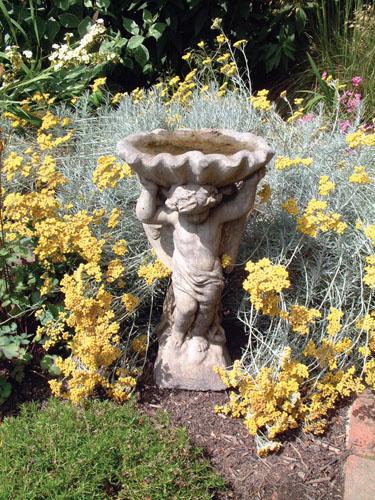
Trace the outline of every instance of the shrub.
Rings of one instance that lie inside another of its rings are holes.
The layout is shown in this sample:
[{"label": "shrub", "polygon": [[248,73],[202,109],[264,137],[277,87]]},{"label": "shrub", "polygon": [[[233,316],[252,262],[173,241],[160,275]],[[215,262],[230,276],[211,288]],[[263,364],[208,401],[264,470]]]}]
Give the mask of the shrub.
[{"label": "shrub", "polygon": [[174,497],[184,499],[211,499],[215,491],[223,489],[224,481],[214,473],[200,451],[191,446],[183,429],[172,429],[166,422],[165,416],[160,416],[159,421],[153,422],[129,403],[119,406],[109,402],[93,401],[78,407],[52,399],[42,410],[35,404],[24,404],[18,417],[5,419],[0,428],[0,498],[63,498],[76,499],[129,498],[142,500],[146,498],[170,499]]},{"label": "shrub", "polygon": [[112,35],[119,38],[123,67],[117,67],[113,76],[121,86],[125,85],[126,90],[131,90],[137,85],[153,82],[162,71],[171,70],[178,73],[181,68],[181,56],[187,47],[193,47],[209,35],[212,19],[219,17],[224,19],[225,28],[233,37],[250,39],[248,56],[256,53],[258,57],[249,57],[251,66],[255,74],[288,69],[300,53],[307,40],[304,30],[308,16],[315,6],[313,2],[303,5],[299,0],[287,3],[276,0],[270,2],[226,1],[196,1],[156,0],[146,3],[140,0],[104,0],[98,1],[84,0],[57,0],[50,2],[39,0],[31,3],[2,0],[0,4],[1,34],[0,46],[17,45],[23,51],[32,51],[35,58],[49,55],[53,44],[63,42],[66,33],[73,32],[75,41],[84,36],[93,19],[103,18]]}]

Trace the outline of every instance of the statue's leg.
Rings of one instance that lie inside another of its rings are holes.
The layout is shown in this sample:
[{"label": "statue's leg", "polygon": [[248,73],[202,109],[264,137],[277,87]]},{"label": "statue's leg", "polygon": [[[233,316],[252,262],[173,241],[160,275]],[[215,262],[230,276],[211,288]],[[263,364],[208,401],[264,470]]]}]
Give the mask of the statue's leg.
[{"label": "statue's leg", "polygon": [[177,347],[181,347],[184,341],[187,332],[191,326],[194,320],[198,306],[198,302],[192,297],[186,293],[175,287],[174,288],[174,292],[175,304],[172,334],[173,341]]},{"label": "statue's leg", "polygon": [[207,290],[207,296],[210,300],[199,304],[198,312],[191,332],[191,336],[198,344],[198,350],[202,351],[207,350],[209,346],[208,335],[210,328],[214,322],[218,304],[221,298],[222,287],[211,285]]}]

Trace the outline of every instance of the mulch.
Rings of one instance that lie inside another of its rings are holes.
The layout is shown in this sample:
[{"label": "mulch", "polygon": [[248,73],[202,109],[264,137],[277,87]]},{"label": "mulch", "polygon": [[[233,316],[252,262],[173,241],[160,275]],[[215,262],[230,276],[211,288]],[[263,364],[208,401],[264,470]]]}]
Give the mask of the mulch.
[{"label": "mulch", "polygon": [[[283,446],[279,452],[262,459],[257,456],[254,440],[240,420],[214,413],[214,405],[224,405],[228,399],[227,392],[197,392],[182,390],[168,390],[155,387],[152,375],[152,361],[145,368],[142,382],[137,397],[140,409],[151,416],[155,415],[158,411],[168,411],[172,424],[185,427],[192,442],[203,449],[212,464],[227,481],[228,491],[218,496],[217,500],[233,499],[238,500],[313,500],[342,499],[344,487],[344,465],[348,453],[346,449],[346,427],[349,402],[339,405],[329,417],[328,429],[324,436],[317,437],[311,434],[305,434],[299,430],[291,431],[283,435],[281,439]],[[227,335],[228,347],[233,360],[240,357],[242,347],[247,338],[242,326],[230,319],[223,321],[224,329],[231,334]],[[150,355],[151,360],[157,355],[155,351]]]},{"label": "mulch", "polygon": [[168,411],[173,424],[185,427],[192,442],[202,448],[213,465],[225,478],[228,484],[228,491],[216,498],[221,500],[228,499],[244,500],[257,499],[283,500],[320,499],[343,499],[343,465],[347,456],[345,448],[345,426],[347,414],[347,406],[339,408],[332,417],[328,431],[323,437],[317,438],[310,434],[306,435],[301,432],[292,432],[283,437],[284,445],[281,451],[262,459],[257,456],[254,440],[239,420],[213,413],[214,404],[224,405],[228,397],[225,393],[159,389],[151,385],[144,387],[138,402],[139,406],[146,414],[153,415],[159,411]]}]

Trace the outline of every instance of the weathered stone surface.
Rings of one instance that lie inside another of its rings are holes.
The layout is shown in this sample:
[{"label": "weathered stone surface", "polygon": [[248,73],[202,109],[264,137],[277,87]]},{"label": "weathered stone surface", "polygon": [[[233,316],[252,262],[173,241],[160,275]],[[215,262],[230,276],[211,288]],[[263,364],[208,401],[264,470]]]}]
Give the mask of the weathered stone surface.
[{"label": "weathered stone surface", "polygon": [[128,162],[137,174],[142,185],[142,190],[137,203],[137,217],[142,222],[148,238],[158,256],[172,271],[172,281],[165,300],[163,317],[158,329],[159,337],[159,350],[154,372],[157,384],[162,387],[202,390],[221,390],[225,388],[213,370],[214,366],[227,367],[231,364],[225,345],[225,335],[221,325],[221,295],[224,284],[221,258],[224,254],[231,259],[230,271],[236,259],[242,232],[248,216],[253,207],[258,183],[264,175],[266,165],[274,154],[263,139],[251,134],[215,129],[192,130],[182,129],[172,132],[159,129],[149,133],[129,136],[119,143],[118,148],[121,157]]},{"label": "weathered stone surface", "polygon": [[347,459],[344,470],[345,475],[344,500],[374,500],[375,496],[375,457],[371,458],[367,458],[354,455],[350,455]]},{"label": "weathered stone surface", "polygon": [[203,129],[199,130],[179,129],[173,132],[162,129],[157,129],[148,133],[139,133],[128,136],[118,143],[119,154],[132,168],[139,175],[160,186],[167,187],[186,184],[211,185],[218,187],[228,186],[247,177],[269,162],[274,154],[263,138],[250,133],[238,132],[226,129]]},{"label": "weathered stone surface", "polygon": [[371,392],[369,388],[357,397],[352,406],[350,411],[347,447],[354,453],[358,455],[375,457],[375,396]]}]

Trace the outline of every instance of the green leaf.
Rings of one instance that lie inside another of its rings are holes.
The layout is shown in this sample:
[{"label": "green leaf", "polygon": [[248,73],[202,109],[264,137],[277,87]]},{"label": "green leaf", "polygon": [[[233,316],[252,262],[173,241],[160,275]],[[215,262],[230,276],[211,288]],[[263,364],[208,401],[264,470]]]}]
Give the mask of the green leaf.
[{"label": "green leaf", "polygon": [[295,16],[297,33],[301,34],[302,33],[304,29],[306,24],[307,16],[305,12],[301,7],[297,7],[295,12]]},{"label": "green leaf", "polygon": [[144,40],[144,37],[141,35],[136,35],[134,36],[133,36],[129,39],[127,47],[131,50],[133,50],[137,49],[141,45]]},{"label": "green leaf", "polygon": [[151,12],[147,9],[144,9],[143,12],[143,19],[146,24],[148,23],[148,24],[152,22],[153,21],[153,17]]},{"label": "green leaf", "polygon": [[88,16],[87,16],[79,23],[78,28],[79,35],[82,37],[87,33],[88,29],[92,24],[92,21],[90,17]]},{"label": "green leaf", "polygon": [[69,9],[70,5],[70,1],[68,0],[53,0],[54,5],[58,8],[64,11]]},{"label": "green leaf", "polygon": [[157,40],[161,37],[167,26],[165,23],[159,22],[154,24],[149,28],[148,35],[154,37],[156,41]]},{"label": "green leaf", "polygon": [[3,404],[10,395],[12,391],[12,387],[10,383],[3,377],[0,377],[0,404]]},{"label": "green leaf", "polygon": [[20,353],[20,346],[15,343],[11,343],[10,345],[4,346],[0,348],[0,351],[2,351],[4,355],[7,359],[12,359],[18,357],[18,356]]},{"label": "green leaf", "polygon": [[146,64],[149,59],[149,53],[147,48],[143,45],[139,45],[134,51],[134,57],[138,64],[143,68]]},{"label": "green leaf", "polygon": [[55,363],[57,356],[53,355],[48,355],[47,353],[42,359],[40,363],[41,368],[44,370],[48,371],[51,375],[56,376],[60,375],[61,374],[61,370],[57,367]]},{"label": "green leaf", "polygon": [[80,23],[80,21],[78,17],[73,14],[69,13],[65,13],[58,16],[61,23],[65,28],[77,28]]},{"label": "green leaf", "polygon": [[123,18],[123,25],[126,31],[127,31],[133,35],[138,35],[140,30],[137,24],[134,20],[127,18]]},{"label": "green leaf", "polygon": [[96,5],[99,9],[103,10],[107,10],[110,4],[110,0],[96,0]]}]

